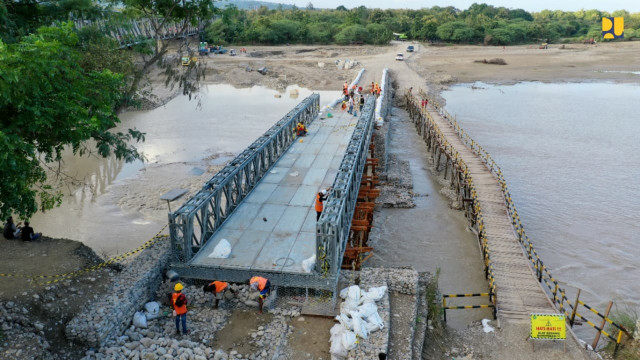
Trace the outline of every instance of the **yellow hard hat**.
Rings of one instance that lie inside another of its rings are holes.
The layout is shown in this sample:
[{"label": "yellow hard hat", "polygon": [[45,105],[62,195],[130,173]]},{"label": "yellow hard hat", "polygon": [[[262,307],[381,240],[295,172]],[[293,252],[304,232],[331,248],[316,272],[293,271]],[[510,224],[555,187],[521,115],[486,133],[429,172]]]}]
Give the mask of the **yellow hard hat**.
[{"label": "yellow hard hat", "polygon": [[184,287],[181,283],[177,283],[174,287],[175,292],[176,291],[180,291],[183,290]]}]

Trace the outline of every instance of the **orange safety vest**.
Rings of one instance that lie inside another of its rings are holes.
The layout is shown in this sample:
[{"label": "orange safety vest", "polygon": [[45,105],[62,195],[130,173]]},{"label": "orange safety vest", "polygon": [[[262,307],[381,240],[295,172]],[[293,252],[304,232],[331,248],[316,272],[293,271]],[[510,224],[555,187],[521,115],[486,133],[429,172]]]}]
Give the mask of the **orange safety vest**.
[{"label": "orange safety vest", "polygon": [[258,285],[258,290],[261,291],[265,289],[266,285],[268,280],[265,278],[257,276],[250,278],[250,284],[256,283],[257,281]]},{"label": "orange safety vest", "polygon": [[181,307],[176,306],[176,301],[179,296],[183,294],[180,293],[173,293],[172,296],[172,303],[173,307],[176,312],[177,315],[182,315],[187,313],[186,301]]},{"label": "orange safety vest", "polygon": [[316,197],[315,208],[316,212],[322,212],[323,210],[323,203],[321,200],[321,196],[322,196],[319,192]]},{"label": "orange safety vest", "polygon": [[228,287],[228,283],[227,282],[217,281],[214,281],[208,285],[211,286],[211,285],[215,286],[215,293],[219,293],[223,291]]}]

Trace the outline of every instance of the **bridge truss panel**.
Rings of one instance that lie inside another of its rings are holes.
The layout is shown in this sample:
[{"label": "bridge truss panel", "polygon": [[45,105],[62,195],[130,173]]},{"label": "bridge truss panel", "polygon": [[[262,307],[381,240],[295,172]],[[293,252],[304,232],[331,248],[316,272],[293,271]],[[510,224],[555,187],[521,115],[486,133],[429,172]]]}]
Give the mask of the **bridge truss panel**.
[{"label": "bridge truss panel", "polygon": [[319,94],[312,94],[299,104],[208,181],[203,188],[176,211],[168,214],[172,248],[178,264],[188,263],[224,223],[279,159],[295,141],[294,131],[297,123],[301,122],[308,126],[316,117],[319,111]]}]

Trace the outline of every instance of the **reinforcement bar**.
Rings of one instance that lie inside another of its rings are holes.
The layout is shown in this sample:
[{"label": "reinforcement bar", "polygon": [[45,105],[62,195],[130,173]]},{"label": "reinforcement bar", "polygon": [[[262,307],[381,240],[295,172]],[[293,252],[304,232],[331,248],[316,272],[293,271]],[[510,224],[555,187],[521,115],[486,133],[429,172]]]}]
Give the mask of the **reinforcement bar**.
[{"label": "reinforcement bar", "polygon": [[319,94],[312,94],[299,104],[207,182],[202,189],[176,211],[168,215],[172,247],[176,263],[187,263],[201,249],[268,172],[271,168],[295,141],[295,126],[299,121],[308,126],[316,117],[319,110]]}]

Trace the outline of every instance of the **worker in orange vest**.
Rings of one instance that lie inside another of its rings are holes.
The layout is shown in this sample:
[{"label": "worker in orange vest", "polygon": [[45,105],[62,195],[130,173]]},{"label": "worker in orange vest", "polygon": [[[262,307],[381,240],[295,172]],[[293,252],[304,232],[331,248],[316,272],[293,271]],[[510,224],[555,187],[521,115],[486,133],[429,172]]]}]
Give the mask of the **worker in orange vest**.
[{"label": "worker in orange vest", "polygon": [[218,308],[220,300],[222,300],[225,292],[229,289],[232,293],[234,292],[229,286],[228,282],[218,281],[214,281],[204,286],[203,287],[203,292],[206,293],[208,292],[213,294],[213,297],[216,309]]},{"label": "worker in orange vest", "polygon": [[253,276],[255,277],[250,278],[249,283],[251,290],[258,291],[260,292],[259,297],[259,313],[263,313],[263,305],[265,297],[270,294],[270,287],[271,285],[269,280],[265,278],[257,276]]},{"label": "worker in orange vest", "polygon": [[328,189],[324,189],[319,192],[316,196],[315,207],[315,209],[317,213],[317,221],[318,221],[320,217],[323,210],[323,203],[328,197],[328,192],[330,189],[329,187]]},{"label": "worker in orange vest", "polygon": [[180,323],[182,323],[183,334],[186,335],[191,332],[187,329],[186,323],[187,305],[187,300],[186,296],[182,292],[184,287],[181,283],[177,283],[174,287],[175,292],[172,295],[172,305],[174,310],[173,314],[175,317],[176,330],[177,334],[180,334]]},{"label": "worker in orange vest", "polygon": [[298,122],[296,126],[296,130],[297,136],[304,136],[307,134],[307,130],[305,125],[301,122]]}]

